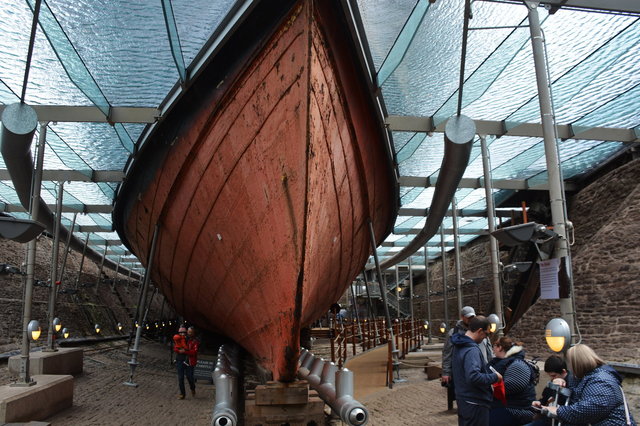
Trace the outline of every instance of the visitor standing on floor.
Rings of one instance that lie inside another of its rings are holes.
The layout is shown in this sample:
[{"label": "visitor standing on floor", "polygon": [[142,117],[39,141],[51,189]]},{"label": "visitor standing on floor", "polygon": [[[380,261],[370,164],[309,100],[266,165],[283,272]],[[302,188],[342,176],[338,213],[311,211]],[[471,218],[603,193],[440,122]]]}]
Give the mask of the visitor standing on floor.
[{"label": "visitor standing on floor", "polygon": [[[173,347],[176,354],[176,365],[178,376],[178,381],[180,393],[178,396],[179,399],[185,399],[185,393],[184,378],[186,377],[189,384],[192,396],[195,396],[196,391],[194,375],[194,369],[197,362],[197,355],[199,348],[199,342],[196,337],[194,327],[185,328],[183,325],[178,329],[178,334],[185,337],[184,344],[177,344]],[[173,341],[176,341],[175,336]]]},{"label": "visitor standing on floor", "polygon": [[453,346],[453,355],[451,364],[458,408],[458,425],[463,426],[489,426],[490,405],[493,398],[491,384],[499,382],[502,378],[501,374],[490,371],[482,355],[479,344],[488,336],[490,323],[484,316],[474,316],[469,322],[469,330],[463,335],[453,334],[451,338]]}]

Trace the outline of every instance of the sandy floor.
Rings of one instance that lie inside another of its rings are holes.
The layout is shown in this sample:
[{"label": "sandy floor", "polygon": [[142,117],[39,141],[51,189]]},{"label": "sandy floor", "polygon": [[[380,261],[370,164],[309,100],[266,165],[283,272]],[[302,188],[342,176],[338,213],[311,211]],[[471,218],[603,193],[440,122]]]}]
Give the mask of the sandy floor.
[{"label": "sandy floor", "polygon": [[[86,350],[84,360],[84,373],[75,379],[74,407],[47,419],[54,425],[210,425],[215,398],[215,391],[213,385],[198,383],[196,398],[189,396],[184,400],[179,400],[174,368],[169,363],[169,352],[160,344],[145,342],[139,357],[140,366],[136,370],[134,380],[140,385],[136,389],[122,384],[129,376],[128,357],[121,345]],[[437,381],[427,381],[423,369],[411,368],[401,370],[401,376],[408,380],[404,383],[396,384],[392,390],[383,389],[367,396],[361,401],[370,409],[370,425],[454,425],[458,423],[455,413],[446,411],[446,394]],[[0,380],[4,383],[10,382],[6,363],[0,367]],[[334,419],[331,424],[338,425],[342,423]]]}]

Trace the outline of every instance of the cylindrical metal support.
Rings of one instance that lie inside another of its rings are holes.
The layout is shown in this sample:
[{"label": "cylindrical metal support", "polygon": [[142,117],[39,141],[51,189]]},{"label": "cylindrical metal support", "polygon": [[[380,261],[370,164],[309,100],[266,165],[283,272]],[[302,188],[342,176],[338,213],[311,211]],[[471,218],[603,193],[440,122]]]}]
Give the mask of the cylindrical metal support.
[{"label": "cylindrical metal support", "polygon": [[431,291],[430,286],[429,267],[429,263],[428,244],[425,244],[424,248],[425,258],[425,287],[427,308],[428,334],[428,343],[432,343],[432,330],[431,307]]},{"label": "cylindrical metal support", "polygon": [[[382,273],[377,253],[376,240],[372,222],[369,220],[370,241],[373,255],[376,267],[376,271],[379,279],[379,284],[381,296],[383,301],[387,330],[391,345],[392,354],[394,365],[399,365],[398,353],[396,349],[393,331],[393,326],[389,312],[386,294],[386,287],[382,281]],[[388,386],[392,387],[392,382],[390,381]]]},{"label": "cylindrical metal support", "polygon": [[368,417],[368,411],[363,405],[353,398],[354,386],[353,372],[347,369],[343,369],[336,373],[336,399],[334,403],[330,405],[340,416],[343,421],[350,425],[362,425],[367,423]]},{"label": "cylindrical metal support", "polygon": [[462,311],[463,303],[462,280],[460,249],[458,229],[457,212],[457,204],[456,199],[457,198],[453,197],[451,202],[452,210],[452,221],[453,227],[454,247],[455,260],[456,282],[457,302],[458,308],[458,312]]},{"label": "cylindrical metal support", "polygon": [[58,187],[56,210],[56,217],[54,231],[54,239],[52,249],[50,282],[50,289],[48,311],[48,320],[47,343],[46,351],[55,351],[55,342],[53,326],[53,320],[55,316],[55,307],[57,296],[58,266],[58,262],[62,208],[64,193],[64,182],[59,182]]},{"label": "cylindrical metal support", "polygon": [[447,278],[446,252],[444,237],[444,229],[441,225],[440,231],[441,239],[441,254],[442,270],[443,292],[444,310],[445,322],[449,327],[448,299]]},{"label": "cylindrical metal support", "polygon": [[[151,272],[153,265],[158,234],[160,228],[158,223],[155,227],[147,263],[147,267],[144,276],[144,282],[142,290],[141,306],[139,310],[138,322],[139,326],[136,330],[136,334],[134,344],[134,348],[130,350],[132,357],[128,364],[131,366],[131,372],[129,381],[124,383],[125,385],[132,386],[137,386],[133,380],[135,369],[137,365],[137,355],[139,351],[139,345],[143,327],[144,327],[144,318],[146,317],[146,313],[144,309],[146,302],[147,290],[149,285]],[[106,256],[106,249],[105,251],[105,258]]]},{"label": "cylindrical metal support", "polygon": [[[0,142],[2,154],[7,164],[6,155],[13,155],[13,149],[7,145],[22,144],[27,144],[27,152],[37,125],[37,115],[34,124],[30,117],[32,111],[35,117],[35,110],[22,109],[13,105],[22,105],[26,108],[30,108],[23,104],[15,104],[6,107],[2,115],[2,129]],[[29,372],[29,359],[30,343],[28,329],[28,325],[31,320],[33,290],[37,239],[33,239],[27,245],[27,257],[26,274],[24,294],[23,318],[21,356],[18,384],[23,385],[32,384]],[[38,142],[36,167],[32,177],[33,181],[30,193],[29,212],[32,220],[36,220],[38,214],[46,134],[46,123],[41,126],[40,137]],[[15,108],[22,110],[7,113],[7,111]],[[24,150],[21,146],[22,155],[27,155]],[[28,139],[24,133],[29,133]],[[27,131],[32,127],[33,131]]]},{"label": "cylindrical metal support", "polygon": [[[494,198],[493,199],[492,177],[490,155],[484,135],[480,135],[481,149],[482,154],[485,194],[487,206],[487,212],[488,230],[490,235],[495,231]],[[503,315],[502,294],[499,267],[499,250],[496,238],[490,237],[490,262],[491,266],[493,287],[495,312],[502,324],[506,323]],[[499,337],[503,335],[502,326],[497,331]]]},{"label": "cylindrical metal support", "polygon": [[[307,380],[311,388],[315,389],[321,399],[331,407],[333,411],[341,417],[342,421],[349,425],[357,426],[366,424],[368,417],[368,410],[359,402],[353,398],[354,388],[354,377],[352,372],[346,368],[338,371],[337,366],[332,362],[325,362],[311,355],[307,355],[305,359],[305,363],[309,363],[309,359],[313,359],[312,374],[309,374],[307,369],[299,368],[298,375],[299,379]],[[321,372],[317,374],[319,368]]]},{"label": "cylindrical metal support", "polygon": [[539,2],[535,1],[525,1],[528,11],[528,16],[539,101],[544,144],[549,186],[549,192],[553,229],[559,237],[556,241],[554,257],[559,258],[565,257],[570,281],[570,287],[569,298],[560,298],[560,307],[562,316],[570,326],[572,334],[575,334],[575,317],[573,295],[571,256],[566,236],[566,204],[560,163],[555,131],[555,119],[553,115],[550,85],[545,61],[544,42],[537,10]]},{"label": "cylindrical metal support", "polygon": [[[75,227],[77,216],[77,212],[74,212],[72,223],[69,229],[69,231],[65,245],[65,249],[62,262],[62,266],[59,275],[59,281],[63,283],[65,270],[69,252],[71,251],[70,244],[71,239],[73,235],[73,232]],[[83,254],[84,252],[86,250],[83,250]]]},{"label": "cylindrical metal support", "polygon": [[236,413],[238,386],[238,347],[226,345],[220,346],[218,353],[218,360],[213,375],[214,382],[216,390],[216,403],[213,410],[212,421],[212,426],[235,426],[238,422]]}]

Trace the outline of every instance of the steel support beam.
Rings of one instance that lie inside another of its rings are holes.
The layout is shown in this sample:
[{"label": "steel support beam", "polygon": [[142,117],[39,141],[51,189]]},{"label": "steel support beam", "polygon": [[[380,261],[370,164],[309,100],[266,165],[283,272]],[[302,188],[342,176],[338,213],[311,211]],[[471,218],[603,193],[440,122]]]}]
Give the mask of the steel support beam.
[{"label": "steel support beam", "polygon": [[[562,139],[573,139],[614,141],[630,143],[635,142],[640,142],[640,138],[633,129],[596,127],[575,134],[570,124],[557,125],[558,137]],[[477,134],[504,136],[543,137],[542,125],[538,123],[520,123],[514,126],[509,125],[504,121],[474,120]],[[395,131],[426,132],[444,132],[445,123],[433,127],[433,117],[401,116],[393,116],[386,117],[385,122],[390,130]]]},{"label": "steel support beam", "polygon": [[[81,213],[103,213],[110,214],[112,211],[112,205],[76,205],[70,205],[62,206],[62,213],[72,213],[76,212]],[[17,205],[0,203],[0,212],[11,213],[24,213],[27,211],[21,206]],[[55,209],[55,204],[46,204],[51,209]]]},{"label": "steel support beam", "polygon": [[[541,190],[548,191],[549,187],[548,183],[533,186],[529,185],[528,179],[498,179],[490,181],[493,189],[514,190]],[[422,187],[426,188],[435,186],[437,182],[437,176],[433,177],[424,177],[402,176],[398,179],[401,187]],[[457,188],[465,188],[476,189],[485,188],[485,183],[484,178],[462,178]],[[578,185],[565,183],[565,189],[568,191],[574,191],[578,189]]]},{"label": "steel support beam", "polygon": [[[92,171],[88,174],[77,170],[42,170],[42,181],[65,182],[121,182],[124,178],[124,172],[121,170],[112,170]],[[0,169],[0,181],[10,181],[11,179],[8,170],[4,169]]]},{"label": "steel support beam", "polygon": [[[116,123],[154,123],[160,117],[160,112],[157,108],[145,107],[111,107],[109,121],[100,108],[92,106],[32,105],[32,108],[36,111],[39,121],[48,122],[77,122]],[[0,105],[0,115],[5,107],[5,105]]]}]

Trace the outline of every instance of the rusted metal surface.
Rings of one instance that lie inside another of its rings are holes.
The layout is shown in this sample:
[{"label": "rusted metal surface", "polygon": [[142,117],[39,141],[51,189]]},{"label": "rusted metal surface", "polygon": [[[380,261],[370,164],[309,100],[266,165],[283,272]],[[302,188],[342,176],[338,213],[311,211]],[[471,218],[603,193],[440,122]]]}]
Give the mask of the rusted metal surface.
[{"label": "rusted metal surface", "polygon": [[300,329],[325,313],[329,306],[337,300],[364,265],[369,252],[368,222],[370,217],[381,239],[394,219],[394,191],[382,132],[348,43],[329,2],[300,1],[275,32],[248,61],[211,90],[174,133],[162,165],[140,194],[125,193],[130,206],[122,230],[133,252],[145,259],[155,222],[160,223],[161,231],[151,277],[180,315],[199,326],[228,335],[254,355],[261,364],[272,371],[275,380],[294,381],[298,362]]}]

